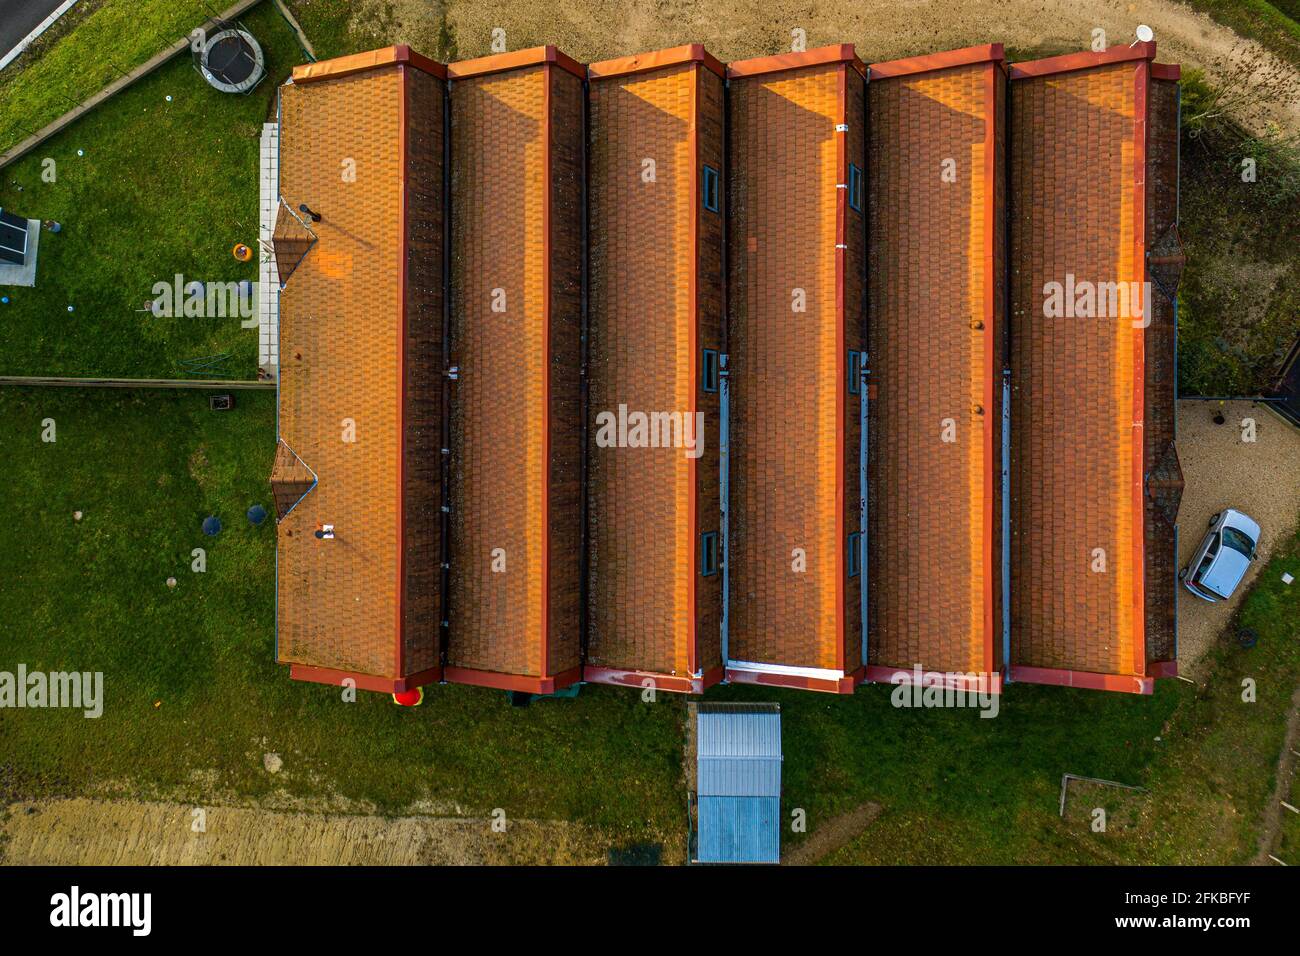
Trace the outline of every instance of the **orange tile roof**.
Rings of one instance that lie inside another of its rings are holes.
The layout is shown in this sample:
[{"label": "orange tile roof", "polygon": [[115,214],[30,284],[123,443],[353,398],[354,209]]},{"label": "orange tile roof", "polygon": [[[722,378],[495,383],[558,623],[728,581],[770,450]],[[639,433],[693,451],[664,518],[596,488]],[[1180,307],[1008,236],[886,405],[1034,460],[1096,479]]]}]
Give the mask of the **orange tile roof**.
[{"label": "orange tile roof", "polygon": [[[720,532],[719,393],[702,387],[703,349],[723,352],[731,323],[731,679],[845,691],[863,676],[860,586],[869,581],[871,680],[902,667],[987,673],[1009,663],[1011,679],[1139,691],[1174,671],[1173,544],[1181,477],[1173,444],[1174,318],[1172,292],[1156,297],[1144,329],[1119,320],[1058,320],[1043,313],[1043,284],[1075,276],[1097,282],[1177,281],[1177,68],[1153,63],[1153,43],[1013,65],[1009,97],[998,43],[864,67],[847,45],[722,65],[698,44],[581,66],[550,46],[442,66],[400,46],[299,67],[281,95],[281,207],[273,242],[281,278],[280,437],[272,477],[278,524],[278,656],[297,677],[392,691],[438,679],[444,649],[452,679],[543,692],[581,675],[588,679],[697,692],[723,677],[721,573],[702,574],[705,537]],[[463,370],[451,403],[450,646],[439,648],[443,434],[443,104],[452,83],[452,360]],[[847,388],[848,351],[865,350],[867,224],[846,203],[848,163],[866,165],[871,236],[869,559],[859,580],[847,577],[846,538],[859,528],[859,407]],[[619,411],[704,415],[704,449],[599,447],[599,415]],[[587,606],[581,608],[581,325],[584,72],[590,79],[588,206]],[[1011,540],[1003,541],[997,475],[1002,413],[998,370],[1010,333]],[[705,166],[725,185],[723,75],[732,81],[730,208],[702,208]],[[1001,661],[998,562],[1005,547],[1010,565],[1011,661]],[[791,580],[785,557],[807,537],[808,577]],[[804,288],[808,313],[783,312],[791,288]],[[505,549],[506,573],[490,573],[495,547]],[[954,419],[955,443],[936,435],[944,419]],[[574,635],[586,613],[586,658]],[[955,183],[940,176],[946,158],[955,160]],[[723,262],[724,215],[734,230]],[[1002,169],[1012,204],[1002,216]]]},{"label": "orange tile roof", "polygon": [[[721,222],[719,214],[700,211],[702,165],[722,166],[722,90],[719,75],[701,49],[684,48],[591,67],[590,97],[589,460],[589,598],[588,679],[639,684],[647,674],[660,689],[687,690],[719,678],[720,574],[699,575],[701,521],[716,531],[718,526],[717,443],[717,397],[701,395],[699,349],[721,346]],[[621,405],[630,412],[706,414],[705,454],[692,459],[682,447],[597,447],[600,414],[616,414]],[[714,308],[704,307],[706,298],[718,300]]]},{"label": "orange tile roof", "polygon": [[858,57],[852,44],[833,44],[805,51],[773,55],[729,63],[726,67],[726,74],[729,79],[755,76],[797,69],[801,70],[816,66],[845,63],[865,78],[867,69]]},{"label": "orange tile roof", "polygon": [[726,76],[725,69],[717,59],[707,52],[702,44],[688,44],[680,46],[646,53],[636,54],[593,63],[588,66],[589,79],[608,78],[654,71],[685,64],[698,64],[722,78]]},{"label": "orange tile roof", "polygon": [[[410,403],[428,399],[432,390],[419,358],[407,356],[411,341],[426,335],[430,309],[408,286],[411,214],[426,211],[409,183],[414,152],[434,152],[419,136],[441,138],[441,110],[433,119],[431,85],[442,83],[419,68],[413,58],[396,49],[312,65],[281,90],[280,191],[288,210],[304,204],[323,218],[304,224],[317,238],[304,256],[298,242],[290,252],[300,259],[280,297],[279,432],[282,448],[274,478],[296,491],[305,466],[317,483],[277,524],[278,659],[293,664],[292,676],[334,682],[351,675],[360,687],[395,690],[437,678],[437,595],[408,563],[436,546],[436,487],[411,487],[423,468],[415,453],[437,450],[437,441],[412,432],[421,419]],[[314,537],[322,525],[334,525],[333,541]],[[344,432],[354,426],[355,442]]]},{"label": "orange tile roof", "polygon": [[451,420],[451,538],[448,661],[448,680],[547,693],[580,677],[580,395],[581,172],[583,109],[581,69],[553,68],[563,56],[552,48],[450,64],[452,140],[452,362],[458,369]]},{"label": "orange tile roof", "polygon": [[847,577],[846,552],[849,531],[858,529],[858,479],[859,397],[848,394],[848,350],[862,350],[863,211],[848,207],[849,162],[863,170],[865,88],[852,47],[839,46],[730,64],[730,225],[728,381],[730,390],[729,555],[731,596],[728,633],[728,679],[848,691],[861,661],[861,576]]},{"label": "orange tile roof", "polygon": [[942,69],[1005,61],[1003,43],[977,45],[954,50],[870,64],[868,74],[871,80],[920,74]]},{"label": "orange tile roof", "polygon": [[447,66],[447,76],[452,79],[464,79],[520,69],[525,67],[551,63],[581,79],[586,79],[586,68],[554,46],[548,45],[455,62]]},{"label": "orange tile roof", "polygon": [[[1146,649],[1145,460],[1143,436],[1146,339],[1156,333],[1129,317],[1049,317],[1046,312],[1047,283],[1059,283],[1070,299],[1069,282],[1141,284],[1145,279],[1148,88],[1154,43],[1097,54],[1076,54],[1012,67],[1011,250],[1011,616],[1012,678],[1149,692]],[[1161,415],[1172,419],[1171,399]]]},{"label": "orange tile roof", "polygon": [[1001,373],[1004,364],[1002,215],[1005,72],[999,44],[873,65],[869,84],[870,270],[869,347],[873,398],[869,404],[868,545],[869,677],[885,681],[899,669],[968,674],[998,674],[1002,647],[1000,531]]}]

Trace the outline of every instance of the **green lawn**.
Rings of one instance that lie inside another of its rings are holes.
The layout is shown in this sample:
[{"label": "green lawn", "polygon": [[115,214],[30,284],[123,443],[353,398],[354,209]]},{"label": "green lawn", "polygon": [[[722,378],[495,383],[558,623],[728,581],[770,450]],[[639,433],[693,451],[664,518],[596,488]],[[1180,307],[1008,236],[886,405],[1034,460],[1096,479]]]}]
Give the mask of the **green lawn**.
[{"label": "green lawn", "polygon": [[[273,450],[274,397],[241,392],[233,413],[209,413],[202,393],[11,389],[0,390],[0,480],[11,490],[0,510],[0,670],[103,670],[106,683],[106,713],[95,721],[67,711],[0,711],[1,781],[8,797],[105,792],[199,801],[345,797],[396,813],[418,801],[476,817],[502,806],[511,816],[569,820],[608,831],[617,843],[679,841],[683,832],[682,699],[668,694],[651,706],[627,690],[589,686],[576,698],[511,709],[502,693],[466,687],[433,687],[424,707],[407,711],[372,693],[346,705],[333,687],[292,683],[274,660],[274,528],[251,528],[242,515],[252,502],[269,505],[266,478]],[[1222,648],[1209,692],[1167,680],[1148,698],[1022,685],[1010,687],[994,720],[961,710],[896,710],[887,687],[865,687],[849,698],[737,686],[711,692],[710,699],[778,700],[784,709],[785,813],[803,807],[811,829],[869,800],[885,807],[875,827],[832,857],[832,862],[1235,862],[1252,853],[1254,827],[1269,792],[1290,690],[1300,679],[1300,589],[1280,585],[1282,567],[1300,576],[1299,541],[1266,570],[1242,614],[1262,635],[1254,651]],[[1156,798],[1135,832],[1099,837],[1057,819],[1057,794],[1065,771],[1151,787]],[[1249,673],[1260,685],[1258,704],[1237,703],[1239,678]],[[219,515],[226,527],[214,540],[199,531],[206,514]],[[272,777],[261,766],[268,750],[282,754],[286,770]],[[194,547],[207,548],[208,571],[189,571]],[[57,443],[39,441],[45,418],[56,420]]]},{"label": "green lawn", "polygon": [[[1217,112],[1212,91],[1195,70],[1184,75],[1180,232],[1188,259],[1179,292],[1179,387],[1181,395],[1255,395],[1268,393],[1285,354],[1300,333],[1300,251],[1293,239],[1300,231],[1300,156],[1293,141],[1249,136],[1228,117],[1200,118]],[[1255,181],[1242,182],[1243,159],[1255,160]]]},{"label": "green lawn", "polygon": [[[0,669],[103,671],[106,703],[101,719],[61,710],[0,710],[0,797],[107,791],[195,800],[260,798],[281,789],[291,796],[364,800],[393,812],[425,798],[447,811],[483,815],[500,806],[511,816],[572,820],[626,834],[629,842],[681,835],[681,700],[668,697],[646,706],[635,693],[588,687],[578,699],[511,708],[504,693],[453,686],[433,688],[425,707],[399,709],[384,695],[362,693],[355,704],[344,703],[337,688],[290,682],[287,668],[274,663],[274,525],[250,526],[243,513],[255,501],[270,508],[268,478],[274,447],[274,396],[239,392],[233,413],[208,412],[204,393],[0,389],[0,475],[7,490],[0,519]],[[285,769],[273,777],[261,765],[268,750],[282,755]],[[213,539],[199,527],[208,513],[220,516],[225,528]],[[48,417],[57,422],[57,443],[40,442],[41,422]],[[207,548],[207,572],[191,572],[191,549]]]},{"label": "green lawn", "polygon": [[[608,831],[614,844],[681,841],[684,823],[682,699],[668,694],[651,706],[627,690],[586,686],[577,698],[512,710],[501,693],[465,687],[434,687],[424,708],[402,710],[374,693],[345,705],[334,687],[292,683],[274,660],[274,527],[249,527],[242,514],[255,501],[270,507],[267,480],[275,437],[274,395],[240,392],[233,413],[209,413],[203,393],[5,389],[0,403],[0,670],[103,670],[108,701],[98,721],[65,711],[0,711],[0,798],[108,792],[210,802],[280,796],[367,801],[390,813],[424,800],[446,812],[569,820]],[[895,710],[887,687],[864,687],[850,698],[734,686],[712,692],[709,699],[778,700],[785,716],[785,811],[805,809],[811,829],[870,800],[884,807],[876,825],[833,855],[830,862],[1239,862],[1251,856],[1260,813],[1268,800],[1290,692],[1300,681],[1300,584],[1281,585],[1281,569],[1300,577],[1300,540],[1266,568],[1241,617],[1262,636],[1255,650],[1219,647],[1208,688],[1167,680],[1148,698],[1014,684],[993,721],[961,710]],[[245,17],[267,52],[271,75],[250,98],[225,97],[208,89],[184,59],[169,64],[3,173],[0,205],[65,223],[63,234],[42,236],[40,284],[0,307],[0,374],[179,376],[185,359],[230,352],[227,376],[253,377],[256,337],[235,320],[155,319],[137,310],[158,279],[255,279],[228,251],[257,235],[257,137],[280,79],[303,57],[277,11],[265,3]],[[1274,350],[1298,332],[1297,204],[1280,201],[1276,181],[1244,186],[1232,167],[1252,144],[1219,129],[1184,142],[1183,231],[1189,255],[1181,315],[1180,358],[1184,391],[1256,391]],[[1148,796],[1100,795],[1119,823],[1103,836],[1056,816],[1060,779],[1067,772],[1146,786]],[[376,21],[364,37],[350,32],[341,0],[300,0],[292,5],[322,57],[380,44],[388,24]],[[1280,856],[1292,862],[1300,848],[1300,822],[1286,818]],[[199,522],[215,512],[226,525],[217,539],[203,537]],[[281,753],[285,770],[272,777],[261,765],[267,751]],[[1240,680],[1258,681],[1258,703],[1240,703]],[[208,548],[208,571],[189,571],[194,547]],[[56,159],[58,182],[40,181],[40,159]],[[111,0],[90,8],[87,24],[122,7]],[[46,417],[57,421],[58,443],[39,441]],[[1288,174],[1269,152],[1260,169]]]},{"label": "green lawn", "polygon": [[[0,174],[0,205],[26,216],[61,221],[63,232],[41,234],[36,288],[5,287],[9,303],[0,305],[0,375],[94,375],[136,377],[184,377],[187,360],[227,354],[226,364],[203,377],[253,378],[256,374],[257,331],[240,327],[240,319],[156,318],[142,309],[155,284],[180,273],[188,280],[257,280],[257,263],[239,264],[230,253],[237,241],[256,246],[258,223],[258,148],[262,122],[274,116],[276,86],[302,58],[290,29],[271,4],[259,5],[244,19],[264,47],[270,74],[250,96],[230,96],[213,91],[181,56],[91,113]],[[43,160],[54,159],[56,182],[42,181]]]},{"label": "green lawn", "polygon": [[[234,0],[82,0],[0,75],[0,149],[8,149],[143,62],[209,19],[213,10],[225,10]],[[256,15],[246,15],[249,25],[265,23],[266,10],[259,9]]]}]

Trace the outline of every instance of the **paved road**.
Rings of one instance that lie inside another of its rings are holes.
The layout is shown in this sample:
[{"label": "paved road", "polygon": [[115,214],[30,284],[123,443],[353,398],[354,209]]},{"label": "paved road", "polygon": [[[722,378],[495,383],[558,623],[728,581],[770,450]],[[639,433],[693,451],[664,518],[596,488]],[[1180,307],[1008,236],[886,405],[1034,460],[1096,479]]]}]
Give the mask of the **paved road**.
[{"label": "paved road", "polygon": [[0,59],[34,29],[50,14],[61,5],[62,0],[0,0]]}]

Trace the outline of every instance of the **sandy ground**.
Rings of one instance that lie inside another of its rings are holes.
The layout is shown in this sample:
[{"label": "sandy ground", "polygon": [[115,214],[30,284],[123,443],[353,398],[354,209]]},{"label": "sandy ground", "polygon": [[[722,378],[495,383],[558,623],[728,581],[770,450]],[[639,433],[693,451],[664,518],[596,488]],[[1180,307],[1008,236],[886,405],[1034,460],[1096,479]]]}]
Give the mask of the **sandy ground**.
[{"label": "sandy ground", "polygon": [[76,798],[15,803],[0,818],[0,864],[9,865],[317,865],[604,864],[611,837],[559,822],[511,821],[504,832],[493,832],[490,820],[417,816],[397,818],[282,812],[249,808],[205,807],[205,832],[193,832],[194,806],[182,804]]},{"label": "sandy ground", "polygon": [[584,62],[690,42],[703,42],[724,61],[789,50],[792,29],[805,30],[808,47],[850,41],[868,62],[989,42],[1003,42],[1019,59],[1040,50],[1080,50],[1089,48],[1093,28],[1102,28],[1110,46],[1132,42],[1137,23],[1152,26],[1162,61],[1201,68],[1217,86],[1240,92],[1238,108],[1257,131],[1270,120],[1286,130],[1300,130],[1300,90],[1295,71],[1261,47],[1174,0],[963,0],[814,0],[805,3],[788,0],[557,0],[544,8],[514,0],[433,3],[428,0],[363,0],[355,5],[357,23],[374,24],[378,7],[391,14],[390,42],[406,42],[431,52],[436,48],[443,12],[460,58],[489,54],[493,28],[505,29],[508,50],[552,43]]},{"label": "sandy ground", "polygon": [[[1178,451],[1186,484],[1179,515],[1179,567],[1184,567],[1201,541],[1211,516],[1229,506],[1251,515],[1261,526],[1260,556],[1231,600],[1214,604],[1196,598],[1181,587],[1178,592],[1179,653],[1180,673],[1194,677],[1197,665],[1224,627],[1276,544],[1294,528],[1300,511],[1300,433],[1265,407],[1248,402],[1228,402],[1222,406],[1226,424],[1216,426],[1211,419],[1219,403],[1183,400],[1178,406]],[[1250,418],[1256,422],[1256,442],[1242,442],[1242,420]]]}]

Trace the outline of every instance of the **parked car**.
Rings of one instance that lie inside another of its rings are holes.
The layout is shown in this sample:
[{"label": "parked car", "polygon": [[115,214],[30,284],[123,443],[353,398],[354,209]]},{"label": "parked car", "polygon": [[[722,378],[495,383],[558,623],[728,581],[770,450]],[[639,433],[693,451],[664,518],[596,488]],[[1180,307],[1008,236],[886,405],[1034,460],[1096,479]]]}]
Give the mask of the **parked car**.
[{"label": "parked car", "polygon": [[1179,572],[1179,579],[1192,594],[1204,600],[1215,602],[1228,599],[1233,593],[1256,556],[1260,527],[1252,518],[1235,509],[1226,509],[1211,518],[1206,536],[1197,549],[1189,565]]}]

